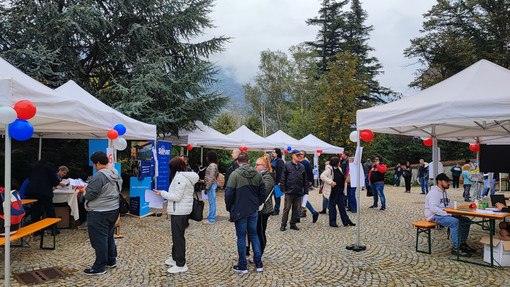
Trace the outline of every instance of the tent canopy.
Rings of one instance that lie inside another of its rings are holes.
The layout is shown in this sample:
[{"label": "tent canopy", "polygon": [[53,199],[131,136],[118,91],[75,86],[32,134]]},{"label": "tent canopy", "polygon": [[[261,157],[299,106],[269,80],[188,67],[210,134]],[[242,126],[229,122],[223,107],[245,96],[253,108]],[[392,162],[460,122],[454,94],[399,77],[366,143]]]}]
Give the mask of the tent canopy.
[{"label": "tent canopy", "polygon": [[222,149],[232,149],[237,148],[241,146],[241,142],[234,138],[229,137],[223,134],[204,124],[200,121],[196,121],[195,124],[198,127],[192,131],[183,130],[179,131],[178,136],[166,136],[161,140],[171,141],[172,145],[179,146],[186,146],[190,144],[194,147],[202,147]]},{"label": "tent canopy", "polygon": [[[156,138],[156,126],[144,123],[129,117],[121,113],[102,102],[82,88],[72,80],[71,80],[54,90],[66,97],[70,97],[81,102],[86,107],[90,107],[90,109],[80,109],[79,111],[80,115],[88,119],[86,123],[97,128],[99,130],[94,135],[106,138],[106,131],[110,130],[117,124],[123,124],[126,128],[126,133],[122,136],[126,139],[137,139],[141,140],[154,139]],[[71,117],[74,113],[70,113]]]},{"label": "tent canopy", "polygon": [[323,141],[311,134],[310,134],[298,141],[301,143],[313,146],[314,147],[314,151],[318,149],[322,149],[322,153],[329,154],[337,154],[342,153],[344,152],[344,148],[334,146],[328,143]]},{"label": "tent canopy", "polygon": [[435,136],[440,139],[475,143],[478,136],[482,143],[495,143],[510,142],[510,70],[499,66],[486,60],[481,60],[453,76],[416,94],[391,103],[357,111],[357,130],[369,129],[375,132],[391,134],[401,134],[414,136],[427,137]]},{"label": "tent canopy", "polygon": [[[29,121],[34,128],[34,134],[38,134],[46,138],[69,138],[86,139],[107,138],[107,131],[113,127],[110,122],[100,122],[95,120],[102,117],[99,111],[99,107],[97,103],[86,103],[79,100],[72,96],[75,91],[69,94],[62,94],[46,86],[25,74],[0,57],[0,78],[6,78],[10,80],[12,94],[12,98],[8,99],[3,95],[0,100],[2,105],[10,106],[21,100],[30,100],[36,107],[37,111],[35,116]],[[149,130],[141,136],[135,138],[150,139],[156,139],[155,126],[143,124]],[[118,122],[126,125],[128,133],[130,128],[123,122]],[[4,126],[0,126],[0,130],[4,130]]]},{"label": "tent canopy", "polygon": [[264,138],[258,135],[252,131],[244,125],[226,136],[239,140],[241,146],[246,146],[250,150],[267,150],[275,147],[275,144]]},{"label": "tent canopy", "polygon": [[270,141],[273,147],[279,147],[284,149],[288,146],[289,146],[293,149],[304,150],[307,152],[315,152],[317,148],[316,149],[313,145],[309,145],[305,143],[301,142],[285,133],[284,131],[278,130],[278,131],[269,136],[268,135],[265,139],[269,141]]}]

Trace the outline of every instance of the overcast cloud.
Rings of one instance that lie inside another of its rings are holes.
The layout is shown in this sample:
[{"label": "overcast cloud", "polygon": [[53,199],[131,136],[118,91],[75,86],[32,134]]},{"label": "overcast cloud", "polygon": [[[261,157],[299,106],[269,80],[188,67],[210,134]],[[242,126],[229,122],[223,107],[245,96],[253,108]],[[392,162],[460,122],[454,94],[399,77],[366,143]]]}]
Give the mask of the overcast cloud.
[{"label": "overcast cloud", "polygon": [[[316,17],[322,1],[318,0],[216,0],[216,4],[210,16],[217,28],[206,31],[205,37],[224,35],[232,38],[230,42],[226,44],[224,52],[213,56],[211,60],[230,73],[236,79],[242,83],[253,81],[258,69],[260,51],[269,50],[279,50],[287,52],[289,47],[305,41],[314,40],[317,34],[317,27],[305,25],[306,19]],[[403,50],[409,46],[410,40],[420,35],[419,31],[423,22],[423,15],[437,2],[434,0],[364,0],[361,5],[368,13],[367,25],[373,25],[374,29],[371,34],[369,43],[376,51],[372,54],[377,57],[383,66],[384,74],[379,77],[380,83],[385,86],[405,95],[409,95],[417,92],[408,88],[408,84],[412,81],[417,65],[409,66],[414,61],[403,57]]]}]

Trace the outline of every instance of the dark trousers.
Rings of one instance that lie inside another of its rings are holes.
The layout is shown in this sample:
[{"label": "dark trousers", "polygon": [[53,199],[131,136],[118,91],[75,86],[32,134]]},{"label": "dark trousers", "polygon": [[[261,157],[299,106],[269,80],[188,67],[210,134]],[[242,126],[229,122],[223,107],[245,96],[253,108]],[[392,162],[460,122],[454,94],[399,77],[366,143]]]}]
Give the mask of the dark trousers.
[{"label": "dark trousers", "polygon": [[451,177],[453,178],[453,188],[459,188],[459,180],[460,176],[455,176]]},{"label": "dark trousers", "polygon": [[281,225],[286,226],[287,224],[289,211],[292,209],[292,213],[290,221],[290,224],[293,225],[297,223],[297,221],[299,210],[301,205],[301,201],[302,195],[298,194],[290,194],[286,193],[285,195],[284,208],[284,212],[282,216],[282,221]]},{"label": "dark trousers", "polygon": [[185,235],[185,231],[186,225],[188,221],[188,215],[171,215],[171,219],[172,245],[172,257],[176,262],[176,266],[183,267],[186,263],[185,256],[186,248]]},{"label": "dark trousers", "polygon": [[[261,255],[263,255],[267,240],[266,234],[267,224],[269,218],[271,214],[260,214],[259,212],[257,222],[257,235],[259,239],[261,250]],[[247,256],[250,254],[249,251],[251,245],[251,241],[248,237],[248,242],[246,254]]]},{"label": "dark trousers", "polygon": [[275,203],[274,210],[275,213],[279,213],[280,212],[281,198],[282,197],[276,197],[276,196],[274,193],[273,195],[275,199]]},{"label": "dark trousers", "polygon": [[404,177],[405,185],[405,187],[406,191],[410,191],[411,189],[411,177]]},{"label": "dark trousers", "polygon": [[343,225],[347,225],[347,224],[351,223],[351,221],[346,212],[344,202],[345,197],[343,194],[343,190],[338,190],[340,191],[332,192],[329,199],[329,224],[332,225],[337,225],[336,220],[337,213],[336,209],[337,205]]},{"label": "dark trousers", "polygon": [[34,223],[40,220],[44,212],[48,218],[56,218],[55,210],[53,204],[52,198],[44,196],[36,195],[32,196],[29,197],[31,198],[39,200],[33,204],[31,216],[32,218],[32,223]]},{"label": "dark trousers", "polygon": [[105,264],[111,265],[116,264],[117,251],[114,236],[114,227],[119,215],[119,210],[99,212],[93,211],[89,211],[87,217],[87,226],[91,245],[95,251],[96,259],[92,267],[95,271],[105,271]]}]

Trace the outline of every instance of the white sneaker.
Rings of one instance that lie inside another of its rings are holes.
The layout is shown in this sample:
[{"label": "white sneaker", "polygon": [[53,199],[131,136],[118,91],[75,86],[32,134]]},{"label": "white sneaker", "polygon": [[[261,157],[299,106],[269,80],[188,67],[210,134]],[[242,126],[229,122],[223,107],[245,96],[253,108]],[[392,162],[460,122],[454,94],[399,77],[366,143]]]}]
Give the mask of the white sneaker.
[{"label": "white sneaker", "polygon": [[174,266],[176,265],[176,261],[172,259],[174,258],[170,257],[169,259],[165,260],[165,264],[170,266]]},{"label": "white sneaker", "polygon": [[189,269],[188,268],[186,264],[185,265],[181,267],[177,266],[174,266],[170,268],[167,271],[170,273],[174,273],[185,272]]}]

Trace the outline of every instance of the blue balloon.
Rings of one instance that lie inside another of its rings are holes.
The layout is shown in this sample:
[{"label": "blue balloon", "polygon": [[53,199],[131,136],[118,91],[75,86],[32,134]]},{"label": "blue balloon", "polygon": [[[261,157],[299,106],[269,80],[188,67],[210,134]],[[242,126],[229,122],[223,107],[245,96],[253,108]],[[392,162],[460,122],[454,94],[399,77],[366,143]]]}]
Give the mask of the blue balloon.
[{"label": "blue balloon", "polygon": [[290,151],[292,150],[291,146],[287,146],[287,151],[291,152]]},{"label": "blue balloon", "polygon": [[116,130],[117,131],[119,136],[120,136],[124,135],[126,131],[126,127],[122,124],[117,124],[116,126],[115,124],[114,130]]},{"label": "blue balloon", "polygon": [[19,141],[24,141],[30,139],[32,136],[34,131],[33,127],[28,121],[21,119],[16,119],[13,123],[9,124],[9,133],[11,137]]}]

